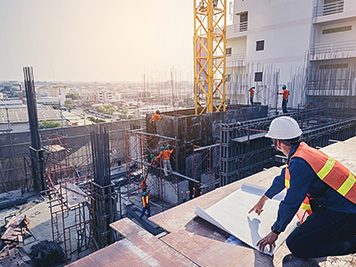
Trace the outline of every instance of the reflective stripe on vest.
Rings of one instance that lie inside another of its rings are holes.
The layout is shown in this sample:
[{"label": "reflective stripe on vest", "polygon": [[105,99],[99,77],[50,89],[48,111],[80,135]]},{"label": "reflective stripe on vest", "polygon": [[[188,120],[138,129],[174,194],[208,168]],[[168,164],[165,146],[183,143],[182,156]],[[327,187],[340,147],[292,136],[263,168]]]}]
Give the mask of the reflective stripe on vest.
[{"label": "reflective stripe on vest", "polygon": [[[300,209],[305,210],[309,215],[313,213],[312,212],[310,204],[310,200],[308,196],[306,196],[306,197],[303,201],[300,207]],[[285,173],[285,186],[287,190],[290,188],[290,174],[289,170],[288,165],[287,165]],[[302,220],[301,221],[302,223]]]},{"label": "reflective stripe on vest", "polygon": [[146,205],[149,204],[149,196],[145,196],[147,197],[142,196],[143,207],[144,207],[148,206]]},{"label": "reflective stripe on vest", "polygon": [[302,141],[299,146],[297,150],[292,157],[299,157],[305,160],[312,168],[319,178],[343,196],[352,202],[356,204],[356,190],[355,175],[351,172],[343,165],[339,162],[330,157],[324,153],[316,149],[310,147]]}]

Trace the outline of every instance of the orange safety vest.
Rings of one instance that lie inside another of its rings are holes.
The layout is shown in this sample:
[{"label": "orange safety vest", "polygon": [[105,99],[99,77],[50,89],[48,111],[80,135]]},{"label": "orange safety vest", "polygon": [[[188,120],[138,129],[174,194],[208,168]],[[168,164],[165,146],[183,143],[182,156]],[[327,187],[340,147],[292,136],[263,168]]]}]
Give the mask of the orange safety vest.
[{"label": "orange safety vest", "polygon": [[251,89],[253,88],[249,89],[250,94],[250,98],[254,97],[254,93],[255,93],[253,89]]},{"label": "orange safety vest", "polygon": [[[301,142],[298,148],[294,154],[289,160],[294,157],[299,157],[305,160],[312,168],[319,178],[347,199],[356,204],[356,188],[355,175],[351,172],[343,165],[321,151],[314,148],[310,147],[305,143]],[[312,212],[310,207],[308,195],[303,202],[300,208],[306,211],[310,215]],[[286,188],[289,188],[290,184],[289,161],[286,168],[285,183]]]},{"label": "orange safety vest", "polygon": [[154,113],[151,119],[153,123],[154,122],[158,120],[161,120],[163,118],[156,113]]},{"label": "orange safety vest", "polygon": [[148,196],[142,196],[142,199],[143,207],[145,207],[149,205],[149,200],[150,194],[146,195]]},{"label": "orange safety vest", "polygon": [[165,150],[164,152],[163,150],[163,154],[162,157],[163,155],[163,160],[166,161],[170,159],[170,156],[173,151],[174,150]]},{"label": "orange safety vest", "polygon": [[279,94],[283,95],[282,98],[284,99],[288,99],[290,93],[289,92],[287,89],[284,89],[282,93]]}]

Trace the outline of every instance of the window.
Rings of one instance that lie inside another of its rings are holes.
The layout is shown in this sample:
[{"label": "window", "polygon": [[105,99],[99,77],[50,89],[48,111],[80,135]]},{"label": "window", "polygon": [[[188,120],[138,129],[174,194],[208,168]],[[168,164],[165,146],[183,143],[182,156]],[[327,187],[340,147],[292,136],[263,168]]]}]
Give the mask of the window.
[{"label": "window", "polygon": [[231,74],[227,74],[226,77],[226,82],[230,82],[231,80]]},{"label": "window", "polygon": [[240,13],[240,32],[247,31],[248,19],[248,12],[244,12]]},{"label": "window", "polygon": [[346,26],[334,28],[326,29],[322,30],[322,34],[326,34],[335,33],[339,32],[348,31],[352,30],[352,26],[350,25],[351,26]]},{"label": "window", "polygon": [[231,56],[232,54],[232,48],[230,47],[231,48],[226,48],[226,56]]},{"label": "window", "polygon": [[264,49],[264,40],[260,40],[262,41],[256,41],[256,51],[263,51]]},{"label": "window", "polygon": [[323,16],[337,13],[339,13],[343,12],[344,6],[344,0],[324,0],[323,11]]},{"label": "window", "polygon": [[263,72],[255,72],[255,82],[262,82],[262,80]]}]

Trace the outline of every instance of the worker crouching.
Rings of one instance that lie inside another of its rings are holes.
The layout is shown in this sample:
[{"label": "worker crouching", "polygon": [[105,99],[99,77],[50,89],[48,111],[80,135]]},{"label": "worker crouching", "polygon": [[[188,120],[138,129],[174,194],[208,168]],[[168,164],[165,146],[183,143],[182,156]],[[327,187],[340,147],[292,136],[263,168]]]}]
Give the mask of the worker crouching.
[{"label": "worker crouching", "polygon": [[313,258],[351,254],[356,252],[356,187],[354,174],[340,163],[319,150],[310,147],[305,143],[299,141],[302,132],[297,122],[291,117],[283,116],[273,120],[266,136],[272,138],[275,148],[287,156],[287,165],[282,171],[280,175],[275,178],[271,186],[251,210],[260,215],[266,200],[271,199],[285,188],[287,188],[286,196],[279,206],[277,219],[271,228],[271,232],[266,236],[257,242],[257,246],[263,251],[268,244],[271,252],[279,233],[284,231],[300,208],[304,211],[304,216],[298,216],[302,223],[287,237],[286,244],[292,253],[291,257],[285,257],[286,261],[298,260],[294,258]]}]

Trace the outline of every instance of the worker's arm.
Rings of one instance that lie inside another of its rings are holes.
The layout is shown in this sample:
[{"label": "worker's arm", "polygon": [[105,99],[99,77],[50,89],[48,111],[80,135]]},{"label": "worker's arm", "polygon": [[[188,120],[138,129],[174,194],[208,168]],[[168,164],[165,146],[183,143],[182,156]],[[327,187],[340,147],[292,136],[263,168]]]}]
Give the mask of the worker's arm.
[{"label": "worker's arm", "polygon": [[290,182],[290,186],[284,199],[279,205],[278,216],[276,221],[273,225],[270,233],[260,240],[258,241],[257,245],[261,251],[264,251],[265,247],[269,245],[269,250],[271,253],[274,245],[275,247],[275,242],[278,238],[278,233],[283,232],[295,215],[306,196],[308,188],[315,178],[315,174],[309,165],[303,160],[299,158],[292,158],[290,164],[289,169],[291,177]]},{"label": "worker's arm", "polygon": [[269,189],[265,192],[265,195],[270,199],[271,199],[276,195],[282,191],[285,187],[285,174],[286,168],[283,168],[280,175],[276,176],[274,179],[272,184]]},{"label": "worker's arm", "polygon": [[292,158],[289,167],[291,179],[290,180],[290,186],[284,199],[279,206],[277,219],[275,223],[273,224],[273,228],[282,233],[293,218],[300,207],[307,194],[308,189],[313,181],[318,178],[310,166],[307,162],[300,158]]},{"label": "worker's arm", "polygon": [[275,195],[279,193],[285,188],[284,184],[285,174],[285,168],[284,168],[281,173],[280,175],[275,177],[273,182],[271,186],[260,199],[255,205],[249,212],[250,214],[253,210],[254,211],[259,215],[263,212],[263,207],[267,199],[272,199]]},{"label": "worker's arm", "polygon": [[163,151],[161,151],[159,155],[156,157],[155,158],[157,161],[162,155]]}]

